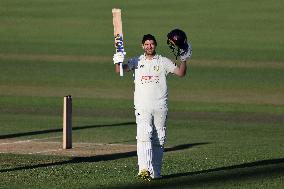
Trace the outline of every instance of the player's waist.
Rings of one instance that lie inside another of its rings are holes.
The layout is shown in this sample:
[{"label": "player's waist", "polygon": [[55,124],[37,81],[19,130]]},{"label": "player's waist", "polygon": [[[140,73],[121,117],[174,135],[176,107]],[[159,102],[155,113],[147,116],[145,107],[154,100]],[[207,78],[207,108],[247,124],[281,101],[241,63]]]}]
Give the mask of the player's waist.
[{"label": "player's waist", "polygon": [[134,103],[135,107],[139,107],[156,108],[163,108],[167,107],[168,101],[167,96],[159,97],[151,97],[136,95],[134,95]]}]

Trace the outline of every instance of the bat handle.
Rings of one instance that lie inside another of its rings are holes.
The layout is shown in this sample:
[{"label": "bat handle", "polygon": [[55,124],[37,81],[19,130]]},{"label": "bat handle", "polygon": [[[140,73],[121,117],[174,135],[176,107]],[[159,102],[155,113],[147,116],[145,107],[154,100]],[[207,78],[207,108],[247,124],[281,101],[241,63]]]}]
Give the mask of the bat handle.
[{"label": "bat handle", "polygon": [[123,64],[121,63],[119,64],[120,70],[120,76],[123,76]]}]

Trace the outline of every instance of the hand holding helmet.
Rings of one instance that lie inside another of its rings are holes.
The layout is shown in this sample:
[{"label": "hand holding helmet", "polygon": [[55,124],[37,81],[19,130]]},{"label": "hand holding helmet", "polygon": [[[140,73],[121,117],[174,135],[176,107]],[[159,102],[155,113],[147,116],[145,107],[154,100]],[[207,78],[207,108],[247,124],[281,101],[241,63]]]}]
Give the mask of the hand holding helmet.
[{"label": "hand holding helmet", "polygon": [[170,49],[172,49],[173,52],[177,60],[178,55],[182,61],[184,61],[191,56],[192,52],[191,44],[187,42],[187,37],[184,31],[183,31],[179,29],[175,29],[173,30],[167,34],[167,39],[168,37],[167,44],[168,44]]}]

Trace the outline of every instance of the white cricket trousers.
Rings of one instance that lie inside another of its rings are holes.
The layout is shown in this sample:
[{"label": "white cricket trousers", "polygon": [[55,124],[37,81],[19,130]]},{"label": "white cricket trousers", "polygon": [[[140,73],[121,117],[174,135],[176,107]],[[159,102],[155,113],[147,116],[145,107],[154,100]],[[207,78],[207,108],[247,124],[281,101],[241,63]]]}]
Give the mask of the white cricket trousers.
[{"label": "white cricket trousers", "polygon": [[162,109],[137,109],[135,110],[137,129],[137,137],[136,135],[137,143],[137,151],[139,171],[147,169],[149,171],[152,178],[157,178],[161,177],[162,160],[163,158],[164,146],[166,138],[166,126],[167,114],[168,110],[166,108]]}]

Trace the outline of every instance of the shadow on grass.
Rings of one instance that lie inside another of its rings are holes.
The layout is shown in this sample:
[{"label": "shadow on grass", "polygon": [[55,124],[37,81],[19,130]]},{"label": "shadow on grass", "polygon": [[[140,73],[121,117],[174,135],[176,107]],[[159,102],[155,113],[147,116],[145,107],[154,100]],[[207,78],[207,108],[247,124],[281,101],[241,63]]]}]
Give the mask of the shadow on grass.
[{"label": "shadow on grass", "polygon": [[[120,185],[110,186],[107,188],[125,189],[129,189],[133,188],[138,189],[146,188],[153,189],[162,188],[166,189],[175,188],[185,188],[197,186],[202,186],[206,188],[207,184],[211,186],[214,184],[218,189],[218,185],[222,186],[222,187],[226,186],[226,183],[231,186],[232,182],[238,182],[248,180],[259,180],[260,183],[266,178],[273,178],[281,176],[282,178],[284,175],[284,158],[277,159],[273,159],[263,160],[235,165],[221,167],[215,168],[192,172],[186,172],[166,175],[161,179],[155,180],[151,182],[140,182],[140,180],[131,184]],[[108,161],[131,157],[136,156],[136,151],[131,151],[131,152],[111,154],[105,155],[101,155],[90,157],[75,157],[68,160],[58,162],[46,163],[31,165],[0,170],[0,173],[33,169],[66,165],[67,164],[74,164],[88,162],[93,162]],[[211,144],[209,143],[194,143],[190,144],[184,144],[164,149],[167,152],[177,151],[186,149],[201,145]]]},{"label": "shadow on grass", "polygon": [[[232,186],[232,181],[239,185],[242,182],[247,181],[252,182],[252,180],[256,180],[256,182],[263,182],[265,178],[275,178],[284,176],[284,158],[280,158],[278,159],[271,159],[252,162],[229,166],[220,167],[216,168],[199,171],[192,172],[188,172],[166,175],[161,179],[156,180],[149,182],[143,182],[139,180],[133,184],[129,184],[108,186],[107,188],[112,189],[142,189],[146,188],[151,189],[158,189],[185,188],[189,188],[197,187],[206,188],[206,186],[216,186],[216,188],[226,188],[226,186]],[[108,155],[85,158],[74,158],[68,161],[28,166],[9,169],[0,170],[0,173],[12,171],[16,171],[30,169],[52,166],[58,166],[66,164],[71,164],[85,162],[93,162],[111,160],[132,156],[136,155],[134,151],[129,153],[125,153]],[[170,151],[176,149],[180,149],[179,147],[177,148],[174,147],[167,150]],[[188,146],[193,146],[189,144]]]},{"label": "shadow on grass", "polygon": [[[57,162],[41,164],[33,165],[18,167],[13,168],[5,169],[0,170],[0,173],[7,172],[22,170],[32,169],[39,168],[47,167],[52,166],[58,166],[66,164],[73,164],[87,162],[93,162],[108,161],[120,159],[125,158],[134,157],[137,155],[136,151],[132,151],[130,152],[118,153],[112,154],[100,155],[88,157],[75,157],[69,160]],[[210,143],[193,143],[191,144],[184,144],[171,147],[165,149],[166,153],[167,152],[182,150],[194,147],[194,146],[205,145]]]},{"label": "shadow on grass", "polygon": [[[4,135],[0,135],[0,139],[17,138],[15,137],[29,136],[43,134],[52,133],[61,132],[63,131],[62,128],[60,129],[52,129],[37,131],[26,132],[20,133],[10,134]],[[95,128],[106,127],[124,126],[129,125],[133,125],[137,123],[133,122],[125,122],[123,123],[110,124],[100,125],[95,125],[79,126],[73,127],[72,130],[79,130]]]},{"label": "shadow on grass", "polygon": [[[239,185],[241,181],[250,180],[248,181],[256,180],[261,183],[266,178],[284,177],[284,157],[279,159],[273,159],[257,161],[253,162],[230,166],[204,170],[200,171],[192,172],[179,173],[165,176],[161,179],[150,182],[145,182],[133,184],[124,185],[109,187],[107,188],[114,189],[145,189],[143,188],[152,189],[157,188],[161,189],[184,188],[190,188],[195,187],[206,188],[206,186],[215,186],[215,188],[226,188],[226,183],[228,187],[232,187],[232,182],[235,182]],[[268,181],[267,185],[272,184]]]}]

